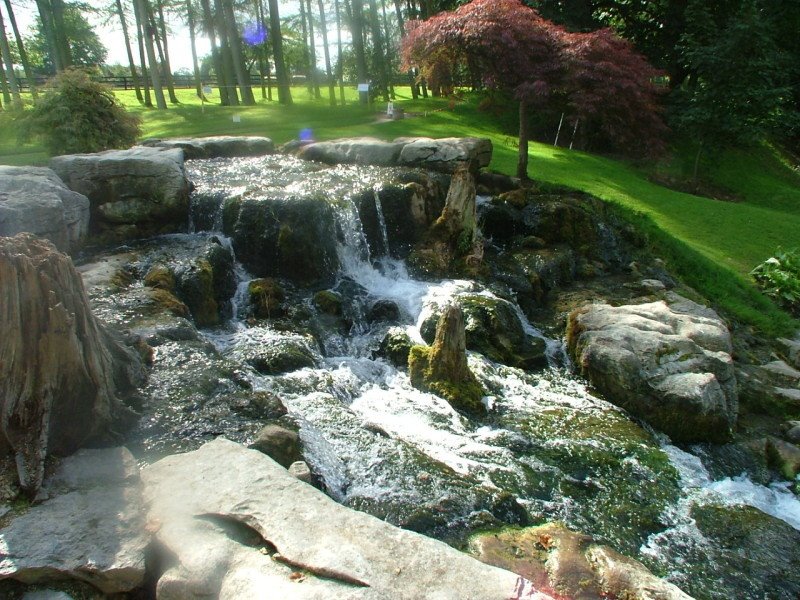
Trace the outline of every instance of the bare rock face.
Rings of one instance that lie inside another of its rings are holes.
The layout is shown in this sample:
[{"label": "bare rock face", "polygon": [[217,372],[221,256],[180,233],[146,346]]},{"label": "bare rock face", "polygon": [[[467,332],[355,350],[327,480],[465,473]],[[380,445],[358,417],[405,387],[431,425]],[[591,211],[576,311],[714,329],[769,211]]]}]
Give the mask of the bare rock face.
[{"label": "bare rock face", "polygon": [[54,172],[50,168],[0,166],[0,236],[10,236],[24,232],[29,232],[51,240],[61,251],[68,251],[80,245],[87,235],[89,227],[89,200],[83,195],[69,190]]},{"label": "bare rock face", "polygon": [[99,450],[82,450],[62,462],[54,474],[45,483],[48,499],[15,518],[0,531],[0,579],[12,579],[28,584],[44,584],[75,580],[88,583],[106,594],[127,592],[141,586],[145,577],[145,551],[150,538],[145,527],[141,482],[136,461],[127,449],[119,447]]},{"label": "bare rock face", "polygon": [[398,162],[403,165],[414,166],[452,172],[456,170],[460,163],[469,162],[477,168],[485,167],[490,164],[493,151],[492,142],[486,138],[469,138],[442,138],[438,139],[424,138],[398,138],[395,142],[405,142]]},{"label": "bare rock face", "polygon": [[267,155],[274,153],[274,143],[270,138],[254,136],[208,136],[210,137],[190,138],[150,139],[142,141],[144,146],[173,149],[182,149],[185,160],[196,159],[204,159],[222,157],[246,157]]},{"label": "bare rock face", "polygon": [[86,444],[113,441],[134,414],[122,404],[123,397],[144,381],[145,373],[140,359],[100,325],[91,312],[82,281],[68,256],[58,252],[52,244],[27,233],[0,239],[0,356],[0,452],[14,454],[21,488],[28,494],[34,495],[42,483],[45,456],[49,454],[66,456]]},{"label": "bare rock face", "polygon": [[185,176],[183,150],[176,148],[135,147],[128,150],[111,150],[99,153],[58,156],[51,159],[50,167],[57,173],[69,188],[87,196],[91,203],[93,233],[112,239],[129,239],[174,231],[185,225],[189,206],[189,183]]},{"label": "bare rock face", "polygon": [[341,506],[320,491],[299,480],[265,455],[220,438],[193,452],[168,457],[142,470],[149,522],[161,524],[155,538],[170,559],[156,586],[157,600],[216,598],[223,600],[244,600],[253,598],[365,600],[378,599],[415,600],[419,598],[505,600],[512,598],[553,599],[532,589],[532,583],[517,575],[482,563],[438,541],[392,526],[372,516]]},{"label": "bare rock face", "polygon": [[652,303],[614,307],[604,304],[591,304],[573,312],[568,319],[567,347],[584,376],[612,402],[619,405],[680,442],[705,441],[723,442],[729,439],[738,415],[738,397],[729,330],[714,311],[672,293],[668,304],[662,301]]}]

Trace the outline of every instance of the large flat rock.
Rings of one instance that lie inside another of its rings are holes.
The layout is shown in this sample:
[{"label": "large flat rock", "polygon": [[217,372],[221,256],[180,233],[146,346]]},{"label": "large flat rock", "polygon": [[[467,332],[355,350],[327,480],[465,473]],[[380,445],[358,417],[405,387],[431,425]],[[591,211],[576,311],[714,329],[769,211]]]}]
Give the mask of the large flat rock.
[{"label": "large flat rock", "polygon": [[246,157],[267,155],[274,153],[274,143],[270,138],[255,136],[208,136],[210,137],[189,138],[151,139],[142,142],[146,146],[173,149],[182,149],[185,159],[203,159],[223,157]]},{"label": "large flat rock", "polygon": [[581,371],[606,398],[660,429],[677,441],[726,441],[730,436],[738,414],[738,397],[729,330],[714,311],[670,292],[668,304],[663,301],[643,304],[614,307],[604,303],[591,304],[571,313],[568,323],[568,348]]},{"label": "large flat rock", "polygon": [[329,164],[351,164],[385,166],[392,166],[397,164],[404,144],[399,142],[389,142],[373,138],[365,137],[363,138],[349,138],[330,141],[318,142],[301,147],[297,154],[300,158],[322,162]]},{"label": "large flat rock", "polygon": [[0,236],[12,236],[18,233],[27,232],[46,238],[53,242],[59,250],[66,251],[76,248],[86,237],[89,227],[90,203],[85,195],[70,190],[52,169],[40,167],[24,167],[0,166]]},{"label": "large flat rock", "polygon": [[438,541],[390,525],[371,516],[341,506],[316,489],[300,481],[267,456],[218,437],[195,452],[167,457],[142,471],[150,521],[162,524],[156,538],[175,561],[158,581],[157,596],[160,600],[216,597],[223,599],[277,598],[360,599],[471,599],[548,598],[533,591],[531,583],[515,574],[483,564]]},{"label": "large flat rock", "polygon": [[493,149],[491,141],[486,138],[468,138],[400,138],[394,141],[404,143],[399,159],[400,165],[420,167],[449,172],[454,172],[459,163],[469,162],[479,168],[490,165]]},{"label": "large flat rock", "polygon": [[177,148],[134,147],[128,150],[112,150],[98,153],[58,156],[51,159],[50,165],[69,188],[88,197],[91,203],[93,232],[107,234],[116,239],[136,238],[180,229],[187,221],[189,202],[189,183],[185,175],[183,151]]},{"label": "large flat rock", "polygon": [[0,579],[11,578],[30,585],[71,579],[87,582],[107,594],[126,592],[142,586],[145,574],[145,549],[148,543],[142,503],[141,485],[135,460],[125,448],[115,448],[106,450],[83,450],[63,461],[55,473],[45,484],[52,497],[13,520],[0,531]]}]

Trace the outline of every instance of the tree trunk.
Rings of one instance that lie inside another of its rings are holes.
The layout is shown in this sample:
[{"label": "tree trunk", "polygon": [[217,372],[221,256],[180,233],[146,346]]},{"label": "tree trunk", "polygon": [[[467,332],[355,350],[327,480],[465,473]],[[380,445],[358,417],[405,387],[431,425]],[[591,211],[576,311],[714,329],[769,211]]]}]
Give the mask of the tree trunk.
[{"label": "tree trunk", "polygon": [[158,109],[163,110],[167,108],[166,102],[163,91],[159,68],[153,41],[154,33],[151,21],[148,17],[149,13],[148,4],[148,0],[135,0],[138,7],[138,17],[141,21],[144,34],[144,43],[150,69],[150,78],[156,100],[156,105]]},{"label": "tree trunk", "polygon": [[320,87],[317,75],[317,68],[316,47],[313,22],[313,12],[311,0],[307,0],[307,8],[306,13],[308,22],[309,36],[310,64],[310,68],[314,90],[314,97],[317,99],[321,99],[321,94]]},{"label": "tree trunk", "polygon": [[55,72],[59,72],[65,68],[62,55],[59,48],[56,43],[54,29],[53,14],[49,0],[36,0],[37,8],[42,25],[43,30],[51,55]]},{"label": "tree trunk", "polygon": [[[157,4],[158,18],[157,26],[156,30],[159,34],[156,38],[158,49],[161,56],[164,73],[171,104],[175,104],[179,103],[175,93],[174,83],[168,49],[168,43],[163,8],[163,0],[158,0]],[[159,36],[161,41],[159,42]]]},{"label": "tree trunk", "polygon": [[299,3],[301,23],[303,54],[303,59],[305,64],[306,80],[306,85],[309,96],[313,96],[314,92],[314,84],[313,69],[311,63],[308,39],[308,30],[305,4],[305,0],[300,0]]},{"label": "tree trunk", "polygon": [[193,72],[195,83],[196,93],[199,98],[204,99],[204,95],[202,89],[202,85],[200,71],[198,62],[196,46],[195,27],[194,15],[191,0],[186,0],[186,4],[187,18],[190,37],[190,42],[193,68]]},{"label": "tree trunk", "polygon": [[385,63],[388,76],[388,89],[390,98],[393,100],[396,98],[392,80],[393,72],[391,61],[391,53],[390,48],[392,44],[387,15],[386,10],[385,1],[381,0],[381,4],[383,28],[383,35],[385,47],[384,62]]},{"label": "tree trunk", "polygon": [[64,5],[63,0],[50,0],[53,17],[54,35],[55,42],[59,49],[62,59],[63,69],[69,68],[72,64],[71,51],[68,38],[66,36],[67,31],[64,21]]},{"label": "tree trunk", "polygon": [[517,177],[524,181],[528,181],[528,149],[529,135],[528,112],[528,106],[526,101],[522,100],[519,106],[519,146],[517,172]]},{"label": "tree trunk", "polygon": [[279,103],[287,105],[292,105],[292,100],[289,76],[285,64],[283,53],[279,11],[278,6],[278,0],[269,0],[269,7],[273,53],[278,89]]},{"label": "tree trunk", "polygon": [[14,237],[0,239],[0,326],[5,333],[0,339],[0,446],[14,455],[20,486],[30,499],[35,496],[43,480],[45,459],[48,455],[65,456],[88,444],[119,443],[123,429],[135,423],[135,414],[122,403],[145,379],[145,372],[140,358],[105,329],[92,313],[82,280],[68,256],[59,252],[50,242],[29,234],[20,234]]},{"label": "tree trunk", "polygon": [[134,86],[137,98],[141,105],[144,103],[132,51],[127,25],[121,0],[116,0],[116,7],[122,30],[129,64],[129,68]]},{"label": "tree trunk", "polygon": [[[11,97],[9,88],[7,83],[5,77],[4,69],[0,68],[0,91],[2,92],[3,100],[7,106],[11,104]],[[0,58],[0,64],[3,62]]]},{"label": "tree trunk", "polygon": [[217,78],[217,84],[219,92],[221,105],[225,106],[230,104],[228,92],[229,90],[226,85],[224,73],[223,63],[220,50],[217,44],[213,14],[211,9],[209,0],[201,0],[201,4],[203,12],[203,19],[205,26],[205,30],[208,36],[212,50],[212,60]]},{"label": "tree trunk", "polygon": [[345,93],[343,77],[343,48],[341,32],[342,30],[341,16],[339,0],[335,0],[335,10],[337,33],[337,78],[339,82],[340,101],[343,106],[345,103]]},{"label": "tree trunk", "polygon": [[228,100],[230,105],[239,105],[239,98],[235,84],[235,67],[232,52],[232,48],[228,33],[228,29],[222,4],[222,0],[214,0],[215,12],[214,16],[216,28],[220,38],[220,56],[223,72],[224,83],[228,91]]},{"label": "tree trunk", "polygon": [[139,14],[139,9],[137,0],[133,0],[134,14],[134,18],[137,30],[138,50],[142,75],[144,98],[144,105],[151,108],[153,106],[150,92],[148,70],[145,56],[144,41],[144,29]]},{"label": "tree trunk", "polygon": [[368,0],[369,4],[369,15],[373,46],[373,60],[377,70],[378,80],[378,91],[385,102],[389,102],[388,83],[388,77],[380,19],[377,8],[376,0]]},{"label": "tree trunk", "polygon": [[[272,100],[271,86],[269,80],[270,75],[268,57],[266,43],[265,39],[258,47],[259,72],[261,83],[261,91],[262,99]],[[259,28],[266,27],[266,22],[264,14],[263,0],[254,0],[254,7],[258,25]]]},{"label": "tree trunk", "polygon": [[349,13],[351,26],[352,43],[356,58],[356,67],[358,83],[369,83],[369,74],[367,66],[364,44],[363,17],[363,7],[362,0],[352,0],[352,6],[345,0],[345,6]]},{"label": "tree trunk", "polygon": [[0,53],[2,56],[4,66],[5,64],[6,79],[11,92],[12,100],[14,107],[20,110],[23,108],[19,85],[14,71],[12,58],[9,44],[6,35],[4,20],[0,10]]},{"label": "tree trunk", "polygon": [[328,42],[328,35],[326,18],[324,8],[323,0],[318,0],[318,5],[320,17],[320,24],[323,40],[324,55],[329,92],[329,99],[331,106],[336,106],[336,99],[335,84],[331,66],[330,53]]},{"label": "tree trunk", "polygon": [[[399,30],[401,39],[405,36],[404,20],[401,7],[400,0],[394,0],[394,3],[397,17]],[[412,99],[416,100],[419,96],[419,87],[414,70],[415,69],[411,69],[408,74],[409,76],[409,81],[412,95]]]},{"label": "tree trunk", "polygon": [[224,22],[227,27],[231,53],[235,76],[239,86],[242,103],[246,105],[255,105],[255,100],[252,89],[250,78],[249,71],[246,67],[239,33],[231,0],[222,0],[222,5],[224,12]]},{"label": "tree trunk", "polygon": [[38,95],[33,73],[16,20],[10,0],[5,0],[5,4],[17,46],[20,59],[22,63],[24,72],[32,95],[35,100]]}]

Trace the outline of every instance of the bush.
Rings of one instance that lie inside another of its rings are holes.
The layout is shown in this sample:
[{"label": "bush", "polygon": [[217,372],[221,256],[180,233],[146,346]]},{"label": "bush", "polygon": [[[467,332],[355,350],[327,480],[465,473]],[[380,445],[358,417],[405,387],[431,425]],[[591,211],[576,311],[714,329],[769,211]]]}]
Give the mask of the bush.
[{"label": "bush", "polygon": [[751,273],[762,290],[796,315],[800,315],[800,254],[797,250],[783,251],[779,248],[775,255],[756,267]]},{"label": "bush", "polygon": [[61,73],[49,82],[47,91],[22,118],[22,137],[27,138],[35,136],[41,138],[50,155],[95,152],[115,148],[126,148],[132,146],[140,132],[139,118],[126,112],[125,108],[120,104],[109,87],[90,80],[87,74],[81,70],[71,69]]}]

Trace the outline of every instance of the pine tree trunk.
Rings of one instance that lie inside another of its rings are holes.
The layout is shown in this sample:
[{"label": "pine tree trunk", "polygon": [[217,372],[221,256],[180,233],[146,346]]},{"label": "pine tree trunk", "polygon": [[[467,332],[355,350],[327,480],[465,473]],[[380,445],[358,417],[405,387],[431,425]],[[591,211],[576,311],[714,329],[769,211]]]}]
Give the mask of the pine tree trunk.
[{"label": "pine tree trunk", "polygon": [[[157,6],[158,16],[157,30],[159,34],[156,38],[159,52],[161,56],[164,73],[171,104],[178,104],[179,102],[175,93],[174,83],[171,66],[168,48],[168,43],[163,8],[163,4],[162,0],[158,0]],[[159,42],[159,36],[161,41]]]},{"label": "pine tree trunk", "polygon": [[336,99],[335,84],[332,71],[328,41],[328,35],[326,18],[324,8],[323,0],[318,0],[318,5],[320,16],[320,23],[323,40],[324,55],[329,92],[329,99],[331,106],[336,106]]},{"label": "pine tree trunk", "polygon": [[190,37],[190,42],[192,58],[193,71],[196,93],[199,98],[204,99],[202,88],[201,76],[198,62],[196,46],[195,26],[194,15],[191,0],[186,0],[186,4],[187,18]]},{"label": "pine tree trunk", "polygon": [[137,0],[133,0],[134,14],[134,18],[137,30],[137,40],[138,50],[141,68],[144,98],[144,106],[152,108],[152,101],[150,91],[148,70],[145,56],[144,41],[144,29],[139,14],[139,8]]},{"label": "pine tree trunk", "polygon": [[317,68],[316,47],[313,23],[313,12],[311,0],[307,0],[307,8],[306,13],[308,22],[309,34],[310,67],[314,89],[314,97],[317,99],[321,99],[321,94],[320,87],[317,75]]},{"label": "pine tree trunk", "polygon": [[393,101],[396,97],[392,79],[393,77],[393,70],[391,62],[391,53],[390,49],[392,44],[387,15],[386,12],[385,0],[381,0],[381,4],[383,28],[384,47],[385,51],[384,58],[384,63],[386,66],[388,81],[387,79],[389,95]]},{"label": "pine tree trunk", "polygon": [[[266,40],[258,45],[259,72],[261,83],[261,91],[262,99],[272,100],[271,88],[269,80],[269,65],[266,46]],[[265,26],[264,10],[263,5],[263,0],[254,0],[254,8],[259,28]]]},{"label": "pine tree trunk", "polygon": [[284,59],[280,23],[280,18],[278,6],[278,0],[269,0],[269,7],[272,45],[278,89],[279,103],[287,105],[292,105],[292,100],[290,82]]},{"label": "pine tree trunk", "polygon": [[138,17],[141,21],[144,34],[144,43],[148,61],[150,68],[150,78],[156,101],[156,107],[161,110],[167,109],[167,106],[163,91],[159,68],[153,41],[154,35],[153,27],[149,18],[148,0],[135,0],[138,7]]},{"label": "pine tree trunk", "polygon": [[367,66],[364,44],[363,17],[363,5],[362,0],[352,0],[352,6],[345,0],[345,6],[349,13],[351,26],[352,41],[353,47],[356,57],[356,67],[358,83],[367,83],[369,80],[369,74]]},{"label": "pine tree trunk", "polygon": [[517,177],[524,181],[528,181],[528,151],[529,135],[528,112],[528,106],[526,101],[522,100],[519,106],[519,147],[517,171]]},{"label": "pine tree trunk", "polygon": [[[215,11],[214,16],[214,22],[220,38],[220,42],[219,51],[222,69],[222,78],[227,89],[229,105],[239,106],[239,99],[235,83],[235,71],[230,42],[227,29],[221,0],[214,0]],[[219,86],[222,87],[221,81]]]},{"label": "pine tree trunk", "polygon": [[[5,78],[5,74],[4,69],[0,68],[0,91],[2,92],[3,100],[7,106],[11,106],[11,97],[9,88],[7,82]],[[2,63],[1,59],[0,63]]]},{"label": "pine tree trunk", "polygon": [[373,45],[373,60],[378,72],[378,91],[385,102],[389,102],[388,81],[388,75],[384,50],[383,35],[381,29],[381,23],[377,8],[376,0],[368,0],[369,4],[369,11],[370,23]]},{"label": "pine tree trunk", "polygon": [[26,50],[17,24],[15,15],[10,0],[5,0],[5,4],[17,46],[20,59],[22,63],[24,72],[32,95],[34,99],[38,97],[37,88]]},{"label": "pine tree trunk", "polygon": [[11,92],[12,102],[15,108],[21,110],[23,106],[19,86],[13,66],[13,60],[11,54],[10,47],[6,35],[4,20],[0,10],[0,53],[2,56],[3,64],[5,65],[6,79]]},{"label": "pine tree trunk", "polygon": [[239,86],[241,98],[244,105],[255,105],[255,100],[252,89],[249,73],[246,67],[239,34],[231,0],[222,0],[224,22],[227,28],[229,41],[235,76]]},{"label": "pine tree trunk", "polygon": [[37,8],[42,25],[43,30],[50,52],[55,72],[60,72],[65,68],[63,59],[60,49],[57,45],[54,30],[53,12],[49,0],[36,0]]},{"label": "pine tree trunk", "polygon": [[302,38],[303,52],[303,58],[306,69],[306,85],[309,96],[313,96],[314,92],[314,85],[313,68],[311,63],[308,39],[308,32],[307,19],[305,5],[305,0],[299,0]]},{"label": "pine tree trunk", "polygon": [[212,60],[217,78],[217,84],[219,92],[221,105],[226,106],[230,104],[228,90],[225,81],[224,70],[220,50],[217,44],[213,13],[212,13],[209,0],[201,0],[201,4],[203,12],[203,19],[205,26],[205,30],[208,36],[212,50]]},{"label": "pine tree trunk", "polygon": [[71,51],[69,41],[66,36],[67,30],[64,21],[64,5],[63,0],[51,0],[51,7],[53,16],[54,36],[55,42],[59,49],[64,70],[72,65]]},{"label": "pine tree trunk", "polygon": [[337,33],[337,56],[338,60],[337,65],[337,77],[339,84],[340,101],[343,106],[345,103],[345,93],[343,77],[343,48],[341,32],[342,30],[341,16],[339,0],[335,0],[335,10]]},{"label": "pine tree trunk", "polygon": [[121,0],[116,0],[116,4],[117,14],[119,18],[122,29],[131,76],[134,86],[137,98],[140,104],[143,104],[144,102],[137,72],[133,56],[127,24],[122,5]]}]

